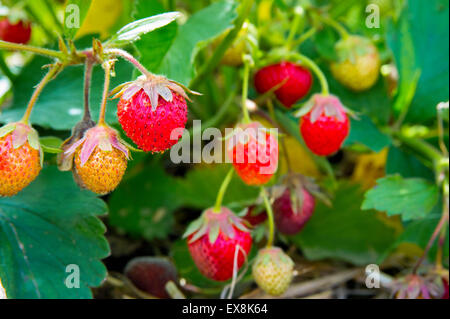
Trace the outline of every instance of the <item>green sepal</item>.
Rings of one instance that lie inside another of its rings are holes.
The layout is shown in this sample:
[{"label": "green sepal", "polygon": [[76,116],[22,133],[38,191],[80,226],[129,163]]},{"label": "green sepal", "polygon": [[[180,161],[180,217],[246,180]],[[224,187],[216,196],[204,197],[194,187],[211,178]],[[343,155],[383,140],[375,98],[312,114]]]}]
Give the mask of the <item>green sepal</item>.
[{"label": "green sepal", "polygon": [[0,138],[1,138],[12,132],[16,128],[16,124],[14,123],[10,123],[0,128]]},{"label": "green sepal", "polygon": [[214,244],[217,239],[219,235],[220,229],[220,227],[218,223],[216,223],[210,227],[208,235],[209,239],[209,242],[212,244]]}]

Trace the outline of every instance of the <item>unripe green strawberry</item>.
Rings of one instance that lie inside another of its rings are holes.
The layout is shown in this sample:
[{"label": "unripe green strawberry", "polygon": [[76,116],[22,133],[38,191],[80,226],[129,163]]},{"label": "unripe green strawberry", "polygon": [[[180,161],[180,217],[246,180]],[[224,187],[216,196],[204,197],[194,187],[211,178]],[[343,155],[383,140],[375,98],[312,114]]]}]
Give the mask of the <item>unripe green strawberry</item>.
[{"label": "unripe green strawberry", "polygon": [[258,286],[267,293],[274,296],[278,296],[284,293],[288,288],[293,278],[294,272],[294,263],[290,257],[283,252],[280,248],[274,247],[271,247],[260,250],[256,258],[252,271],[254,279]]},{"label": "unripe green strawberry", "polygon": [[34,129],[27,125],[22,123],[12,123],[0,128],[0,196],[13,196],[29,185],[39,174],[42,167],[42,162],[43,156],[39,142],[37,133]]},{"label": "unripe green strawberry", "polygon": [[381,62],[377,48],[367,39],[359,36],[349,36],[349,37],[342,39],[336,43],[335,48],[338,57],[338,61],[333,62],[331,65],[331,70],[333,75],[341,84],[354,91],[363,91],[368,89],[374,85],[378,79]]}]

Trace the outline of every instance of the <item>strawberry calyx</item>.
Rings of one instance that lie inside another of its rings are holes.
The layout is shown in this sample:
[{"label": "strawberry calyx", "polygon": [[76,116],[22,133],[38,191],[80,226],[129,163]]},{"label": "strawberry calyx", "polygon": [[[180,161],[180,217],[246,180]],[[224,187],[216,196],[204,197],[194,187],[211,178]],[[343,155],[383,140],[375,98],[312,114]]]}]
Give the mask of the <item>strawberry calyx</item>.
[{"label": "strawberry calyx", "polygon": [[81,166],[84,166],[89,159],[96,147],[99,147],[103,151],[108,152],[113,150],[114,148],[120,151],[129,159],[129,151],[127,147],[120,139],[117,132],[113,129],[105,125],[98,125],[94,127],[89,129],[85,132],[84,137],[74,143],[68,147],[64,154],[68,159],[72,159],[77,149],[81,146],[80,158],[81,160]]},{"label": "strawberry calyx", "polygon": [[332,117],[336,118],[340,122],[344,122],[346,114],[353,116],[355,116],[354,112],[346,108],[341,102],[339,98],[333,95],[314,94],[305,104],[299,111],[295,113],[295,116],[301,117],[309,113],[311,113],[310,119],[311,123],[316,122],[320,116],[324,115],[328,117]]},{"label": "strawberry calyx", "polygon": [[427,299],[440,298],[444,295],[444,291],[443,287],[437,281],[441,279],[437,276],[423,276],[416,274],[410,274],[397,280],[391,283],[391,288],[394,296],[398,299]]},{"label": "strawberry calyx", "polygon": [[230,158],[233,158],[232,153],[235,147],[239,145],[243,146],[247,144],[252,140],[256,141],[261,145],[266,145],[266,134],[273,134],[272,131],[267,129],[260,122],[252,122],[238,125],[233,131],[230,135],[225,138],[227,141],[227,148]]},{"label": "strawberry calyx", "polygon": [[0,128],[0,139],[11,133],[12,139],[12,144],[14,149],[17,149],[24,145],[27,141],[30,147],[40,152],[40,162],[41,168],[43,165],[43,151],[40,144],[39,140],[39,136],[36,130],[30,126],[24,123],[20,122],[16,122],[14,123],[10,123]]},{"label": "strawberry calyx", "polygon": [[267,247],[260,250],[256,258],[255,264],[267,264],[271,262],[275,263],[278,267],[282,265],[287,265],[294,266],[294,262],[292,260],[288,255],[284,253],[282,249],[278,247],[270,246],[272,247]]},{"label": "strawberry calyx", "polygon": [[249,229],[244,225],[244,221],[239,217],[235,215],[232,211],[225,207],[221,207],[219,212],[217,212],[212,208],[205,210],[200,218],[191,223],[183,236],[183,238],[191,237],[188,243],[193,243],[205,235],[209,235],[209,240],[212,245],[218,238],[220,232],[229,238],[234,238],[236,234],[234,227],[244,232],[249,232]]},{"label": "strawberry calyx", "polygon": [[360,36],[352,35],[342,39],[335,44],[335,48],[337,55],[337,61],[340,62],[349,61],[355,63],[357,57],[373,54],[378,54],[376,48],[369,39]]},{"label": "strawberry calyx", "polygon": [[190,101],[186,91],[192,94],[200,94],[191,90],[176,81],[170,80],[163,76],[150,74],[149,76],[141,75],[136,80],[124,83],[115,88],[110,94],[115,96],[112,98],[121,98],[125,100],[129,100],[142,89],[148,97],[153,111],[157,109],[159,96],[160,96],[167,102],[173,102],[173,93],[175,93]]}]

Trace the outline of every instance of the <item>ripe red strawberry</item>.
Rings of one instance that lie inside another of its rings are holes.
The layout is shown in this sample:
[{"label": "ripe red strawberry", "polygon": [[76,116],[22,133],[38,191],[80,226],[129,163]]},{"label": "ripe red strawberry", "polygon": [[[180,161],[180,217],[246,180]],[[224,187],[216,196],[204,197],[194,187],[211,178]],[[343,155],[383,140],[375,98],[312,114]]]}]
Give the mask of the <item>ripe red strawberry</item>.
[{"label": "ripe red strawberry", "polygon": [[187,105],[185,99],[187,96],[183,89],[180,85],[161,76],[152,75],[152,78],[140,77],[135,81],[123,84],[120,91],[116,96],[121,98],[118,104],[118,119],[128,137],[132,139],[142,150],[152,152],[163,152],[177,143],[182,134],[187,121]]},{"label": "ripe red strawberry", "polygon": [[442,297],[440,298],[443,299],[449,299],[449,284],[447,279],[443,278],[442,279],[443,286],[444,290],[444,293]]},{"label": "ripe red strawberry", "polygon": [[164,258],[154,257],[137,257],[128,262],[125,268],[125,274],[137,288],[148,293],[153,296],[160,298],[170,298],[170,297],[165,288],[166,284],[170,281],[176,283],[178,277],[176,268],[170,261]]},{"label": "ripe red strawberry", "polygon": [[185,234],[188,239],[188,245],[189,251],[195,263],[202,274],[211,279],[218,281],[225,281],[232,278],[234,272],[237,272],[243,265],[250,251],[252,244],[252,238],[247,228],[243,225],[242,220],[227,208],[223,207],[219,212],[215,212],[212,208],[205,211],[202,216],[191,224]]},{"label": "ripe red strawberry", "polygon": [[29,185],[39,174],[42,167],[43,156],[39,142],[39,139],[36,131],[28,125],[21,123],[12,123],[0,128],[0,196],[13,196]]},{"label": "ripe red strawberry", "polygon": [[266,129],[258,122],[252,122],[252,123],[240,126],[234,132],[227,142],[227,151],[229,159],[231,160],[237,173],[244,182],[249,185],[263,185],[267,183],[276,171],[278,166],[278,142],[275,135]]},{"label": "ripe red strawberry", "polygon": [[284,234],[291,235],[298,233],[305,225],[311,217],[314,211],[315,205],[315,198],[303,187],[299,192],[286,188],[283,194],[274,201],[273,206],[275,222],[278,230]]},{"label": "ripe red strawberry", "polygon": [[15,23],[11,23],[8,18],[4,18],[0,20],[0,39],[5,41],[22,44],[26,44],[30,40],[31,34],[31,25],[29,22],[25,22],[20,20]]},{"label": "ripe red strawberry", "polygon": [[330,95],[326,95],[314,94],[304,108],[309,112],[303,116],[300,121],[300,131],[306,144],[311,151],[316,154],[322,156],[328,156],[338,151],[349,133],[350,127],[350,123],[345,109],[337,97]]},{"label": "ripe red strawberry", "polygon": [[256,90],[260,93],[265,93],[277,86],[281,86],[275,90],[275,94],[278,99],[285,107],[290,108],[299,100],[307,95],[312,85],[312,77],[309,70],[299,65],[289,62],[282,62],[264,67],[255,74],[254,81]]},{"label": "ripe red strawberry", "polygon": [[252,271],[253,276],[259,287],[267,293],[276,296],[283,294],[288,288],[293,278],[294,272],[294,263],[291,258],[287,255],[278,247],[271,247],[260,250],[255,260]]},{"label": "ripe red strawberry", "polygon": [[120,142],[116,131],[104,125],[99,125],[86,131],[84,137],[70,146],[64,153],[68,157],[75,157],[75,166],[74,175],[75,179],[80,186],[88,189],[95,193],[103,195],[113,191],[119,184],[127,168],[127,160],[129,155],[128,148]]}]

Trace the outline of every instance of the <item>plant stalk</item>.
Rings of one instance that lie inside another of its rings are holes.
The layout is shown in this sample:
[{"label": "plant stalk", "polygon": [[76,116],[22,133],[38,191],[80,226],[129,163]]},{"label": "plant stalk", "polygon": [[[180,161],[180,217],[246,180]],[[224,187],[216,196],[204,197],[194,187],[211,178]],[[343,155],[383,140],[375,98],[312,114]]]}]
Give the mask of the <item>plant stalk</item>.
[{"label": "plant stalk", "polygon": [[261,193],[265,204],[268,217],[269,233],[268,240],[266,245],[268,248],[272,246],[273,245],[275,229],[274,224],[274,216],[272,206],[270,202],[266,191],[264,187],[261,187]]},{"label": "plant stalk", "polygon": [[144,75],[148,78],[152,77],[152,73],[147,70],[139,61],[126,51],[121,49],[108,49],[103,52],[106,54],[111,54],[115,56],[119,56],[123,58],[132,64]]},{"label": "plant stalk", "polygon": [[63,60],[64,58],[64,54],[58,51],[53,50],[49,49],[36,47],[22,44],[13,43],[1,40],[0,41],[0,49],[2,49],[24,51],[32,52],[37,54],[49,57],[58,58],[56,59]]},{"label": "plant stalk", "polygon": [[37,100],[43,89],[47,84],[50,81],[57,75],[57,73],[61,71],[62,67],[60,64],[54,64],[50,69],[48,72],[37,86],[33,93],[26,110],[20,122],[21,122],[28,125],[31,112]]},{"label": "plant stalk", "polygon": [[104,82],[104,86],[102,99],[99,117],[98,124],[99,125],[105,125],[105,117],[107,101],[108,96],[109,92],[110,79],[111,75],[111,61],[107,61],[109,62],[104,63],[105,78]]},{"label": "plant stalk", "polygon": [[329,88],[328,83],[324,74],[316,63],[309,58],[299,53],[294,53],[294,57],[299,60],[305,65],[311,69],[318,78],[321,85],[322,94],[324,95],[328,95],[329,93]]},{"label": "plant stalk", "polygon": [[247,106],[248,89],[249,75],[249,63],[245,59],[244,64],[244,70],[242,88],[242,98],[241,105],[243,112],[243,122],[246,124],[250,123],[251,121],[249,113]]},{"label": "plant stalk", "polygon": [[233,176],[234,168],[232,167],[227,174],[223,182],[222,183],[220,188],[218,194],[215,205],[213,210],[215,213],[219,213],[221,210],[223,199],[230,182]]}]

